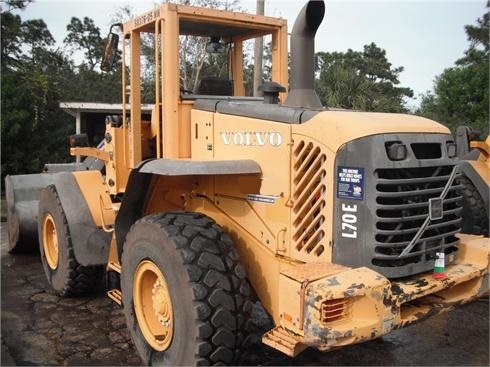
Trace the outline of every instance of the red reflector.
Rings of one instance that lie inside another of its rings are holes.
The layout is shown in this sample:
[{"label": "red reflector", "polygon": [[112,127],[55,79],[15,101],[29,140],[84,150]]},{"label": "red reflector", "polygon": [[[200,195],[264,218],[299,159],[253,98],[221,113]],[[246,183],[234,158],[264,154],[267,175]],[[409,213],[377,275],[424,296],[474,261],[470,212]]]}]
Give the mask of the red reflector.
[{"label": "red reflector", "polygon": [[330,300],[322,302],[321,307],[321,322],[327,324],[325,323],[329,323],[347,318],[348,314],[348,301],[345,299],[336,299],[334,300]]}]

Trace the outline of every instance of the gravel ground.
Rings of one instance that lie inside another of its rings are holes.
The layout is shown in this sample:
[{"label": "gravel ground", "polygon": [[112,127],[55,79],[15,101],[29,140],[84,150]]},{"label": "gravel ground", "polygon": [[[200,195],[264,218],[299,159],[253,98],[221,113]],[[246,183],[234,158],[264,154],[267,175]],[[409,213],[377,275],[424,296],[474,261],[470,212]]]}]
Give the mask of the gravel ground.
[{"label": "gravel ground", "polygon": [[[45,279],[39,255],[14,256],[7,253],[5,223],[1,223],[1,230],[1,353],[1,366],[18,365],[118,366],[140,365],[140,360],[133,346],[125,324],[122,309],[107,298],[102,289],[90,296],[79,298],[60,298],[52,294]],[[241,361],[242,365],[381,365],[404,366],[408,365],[453,366],[489,366],[489,308],[488,297],[456,309],[452,312],[434,317],[421,323],[392,333],[376,340],[324,353],[309,349],[295,358],[289,358],[261,344],[244,352]],[[260,308],[256,307],[255,317],[258,327],[265,327],[268,321]]]}]

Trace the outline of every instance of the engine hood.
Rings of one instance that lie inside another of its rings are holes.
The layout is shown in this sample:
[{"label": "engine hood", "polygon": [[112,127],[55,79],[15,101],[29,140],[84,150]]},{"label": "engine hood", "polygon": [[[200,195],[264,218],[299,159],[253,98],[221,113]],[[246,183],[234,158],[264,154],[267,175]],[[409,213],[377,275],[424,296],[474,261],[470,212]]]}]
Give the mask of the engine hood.
[{"label": "engine hood", "polygon": [[425,134],[429,133],[440,134],[450,134],[450,130],[445,126],[432,120],[418,116],[405,114],[383,113],[344,111],[324,111],[318,113],[306,122],[296,125],[292,125],[292,133],[310,137],[329,148],[332,152],[336,152],[346,143],[363,137],[381,134],[398,133],[418,133]]}]

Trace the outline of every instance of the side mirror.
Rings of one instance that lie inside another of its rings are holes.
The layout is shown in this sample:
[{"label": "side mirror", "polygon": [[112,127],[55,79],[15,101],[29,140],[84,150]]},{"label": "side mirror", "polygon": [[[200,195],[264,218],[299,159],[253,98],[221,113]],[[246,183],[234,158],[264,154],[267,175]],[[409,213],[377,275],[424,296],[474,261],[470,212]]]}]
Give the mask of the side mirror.
[{"label": "side mirror", "polygon": [[117,23],[111,26],[109,34],[107,38],[106,44],[104,48],[103,58],[101,64],[101,70],[107,72],[112,70],[114,63],[116,59],[119,40],[119,36],[112,31],[113,27],[117,26],[122,29],[122,24]]}]

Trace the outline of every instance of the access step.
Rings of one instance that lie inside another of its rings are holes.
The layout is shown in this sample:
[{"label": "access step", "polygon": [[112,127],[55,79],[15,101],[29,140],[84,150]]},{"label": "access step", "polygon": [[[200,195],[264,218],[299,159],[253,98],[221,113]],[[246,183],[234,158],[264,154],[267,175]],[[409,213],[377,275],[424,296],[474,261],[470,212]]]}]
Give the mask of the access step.
[{"label": "access step", "polygon": [[120,290],[118,289],[112,289],[107,292],[107,296],[115,302],[120,306],[122,306],[122,294]]},{"label": "access step", "polygon": [[295,357],[305,349],[308,347],[294,338],[294,334],[288,331],[282,327],[278,326],[270,330],[264,334],[262,338],[262,342],[267,345],[278,350],[287,355],[291,357]]}]

